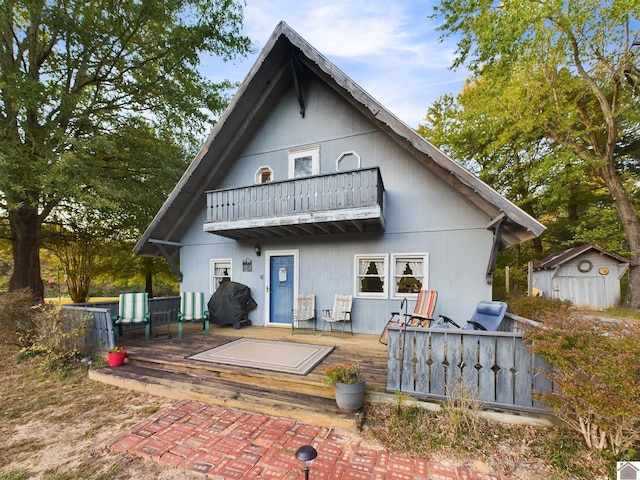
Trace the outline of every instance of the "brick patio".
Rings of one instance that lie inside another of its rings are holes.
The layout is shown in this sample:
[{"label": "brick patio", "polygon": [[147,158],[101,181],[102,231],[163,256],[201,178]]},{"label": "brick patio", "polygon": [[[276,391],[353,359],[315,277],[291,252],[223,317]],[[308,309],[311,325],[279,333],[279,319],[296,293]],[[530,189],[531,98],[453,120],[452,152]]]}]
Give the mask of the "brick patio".
[{"label": "brick patio", "polygon": [[294,454],[301,445],[311,445],[319,452],[311,467],[311,478],[325,480],[508,480],[504,477],[473,471],[464,467],[456,467],[426,459],[399,455],[367,444],[356,434],[303,424],[293,420],[240,411],[196,401],[184,400],[160,411],[112,440],[108,446],[114,450],[143,457],[191,472],[203,474],[203,478],[219,478],[243,480],[258,478],[270,480],[295,480],[303,478],[301,467]]}]

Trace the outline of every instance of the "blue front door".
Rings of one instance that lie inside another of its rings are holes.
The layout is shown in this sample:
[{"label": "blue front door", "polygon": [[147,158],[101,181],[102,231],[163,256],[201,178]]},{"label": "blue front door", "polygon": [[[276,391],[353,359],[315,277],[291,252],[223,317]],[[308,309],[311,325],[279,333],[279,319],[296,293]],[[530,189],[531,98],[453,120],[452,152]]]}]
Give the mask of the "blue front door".
[{"label": "blue front door", "polygon": [[291,324],[292,319],[294,270],[294,259],[293,255],[286,255],[282,256],[274,256],[270,257],[270,323]]}]

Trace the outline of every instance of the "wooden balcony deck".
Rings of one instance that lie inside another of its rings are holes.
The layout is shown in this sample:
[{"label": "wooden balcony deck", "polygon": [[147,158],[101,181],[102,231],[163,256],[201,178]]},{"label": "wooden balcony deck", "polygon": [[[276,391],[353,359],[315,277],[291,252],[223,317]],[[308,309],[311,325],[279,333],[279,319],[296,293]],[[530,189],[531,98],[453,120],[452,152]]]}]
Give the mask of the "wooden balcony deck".
[{"label": "wooden balcony deck", "polygon": [[383,208],[384,188],[379,168],[371,168],[248,186],[207,192],[207,219],[204,225],[204,231],[236,239],[341,233],[381,232],[386,228]]},{"label": "wooden balcony deck", "polygon": [[[128,331],[117,342],[128,350],[128,364],[115,368],[91,368],[89,378],[116,386],[177,399],[189,399],[276,416],[292,418],[305,423],[351,429],[357,428],[361,419],[358,414],[346,414],[337,410],[332,389],[324,387],[320,379],[325,365],[348,362],[357,362],[366,376],[367,386],[365,401],[372,402],[379,401],[394,402],[395,396],[386,392],[387,374],[387,347],[379,343],[377,336],[358,334],[340,339],[339,334],[312,335],[304,333],[292,335],[289,328],[253,326],[236,329],[211,325],[211,335],[204,337],[201,324],[184,324],[183,339],[177,338],[177,326],[173,324],[156,326],[152,340],[146,342],[142,331]],[[334,346],[333,352],[305,376],[193,361],[185,357],[243,337]]]}]

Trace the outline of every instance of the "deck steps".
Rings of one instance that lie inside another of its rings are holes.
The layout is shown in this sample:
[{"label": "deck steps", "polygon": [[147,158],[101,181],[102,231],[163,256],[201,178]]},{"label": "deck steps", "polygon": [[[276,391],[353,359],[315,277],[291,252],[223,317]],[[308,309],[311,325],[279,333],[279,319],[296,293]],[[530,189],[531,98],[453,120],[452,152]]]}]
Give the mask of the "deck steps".
[{"label": "deck steps", "polygon": [[[213,328],[210,336],[202,336],[200,324],[185,324],[184,338],[180,339],[173,336],[146,341],[140,332],[129,332],[119,339],[119,344],[128,350],[127,364],[116,368],[90,368],[89,378],[106,384],[174,399],[190,399],[275,416],[286,417],[314,425],[355,430],[362,419],[358,414],[345,414],[338,410],[332,389],[324,386],[321,381],[324,366],[337,363],[358,363],[367,377],[366,402],[395,402],[395,395],[386,391],[386,347],[377,342],[377,336],[363,335],[344,337],[291,335],[289,330],[279,328],[249,327],[238,330],[219,328]],[[327,345],[334,347],[334,351],[307,375],[298,375],[191,360],[192,355],[226,343],[239,337],[256,338]]]},{"label": "deck steps", "polygon": [[361,419],[359,414],[344,413],[339,411],[329,388],[326,395],[316,395],[305,391],[282,388],[282,384],[277,381],[272,382],[264,381],[260,382],[236,381],[226,378],[194,372],[178,372],[137,365],[133,362],[117,368],[99,368],[89,370],[89,378],[110,385],[178,400],[188,399],[275,416],[291,418],[304,423],[320,426],[329,426],[349,430],[357,429]]}]

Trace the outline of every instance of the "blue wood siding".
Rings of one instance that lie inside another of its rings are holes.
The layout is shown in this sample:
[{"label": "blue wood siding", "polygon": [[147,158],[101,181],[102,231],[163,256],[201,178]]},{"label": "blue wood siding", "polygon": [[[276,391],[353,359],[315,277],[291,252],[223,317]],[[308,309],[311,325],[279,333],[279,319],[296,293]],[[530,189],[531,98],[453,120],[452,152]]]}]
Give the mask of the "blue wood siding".
[{"label": "blue wood siding", "polygon": [[[312,83],[305,88],[306,115],[302,119],[294,92],[286,95],[237,161],[236,166],[217,186],[221,189],[252,185],[258,168],[266,165],[273,169],[275,182],[287,179],[289,149],[309,145],[320,145],[320,174],[336,172],[336,161],[345,151],[356,151],[361,158],[361,169],[379,167],[385,190],[385,213],[386,229],[385,233],[297,237],[236,241],[202,231],[206,218],[206,195],[202,192],[199,217],[181,239],[180,268],[184,275],[182,290],[201,290],[210,293],[209,263],[212,258],[233,258],[233,280],[248,285],[259,307],[250,314],[251,321],[259,326],[265,322],[265,277],[269,271],[264,262],[266,250],[299,250],[299,293],[315,293],[317,311],[331,307],[334,294],[354,294],[354,254],[429,253],[429,287],[439,292],[436,314],[444,314],[455,319],[467,320],[479,301],[491,299],[491,286],[486,283],[485,274],[490,255],[493,233],[486,228],[489,219],[416,160],[401,146],[392,141],[334,93],[319,83]],[[354,298],[353,313],[355,332],[378,333],[387,321],[389,311],[398,310],[400,300],[391,298],[374,300]],[[242,272],[242,259],[252,260],[252,272]],[[258,242],[264,254],[258,258],[252,248]]]}]

